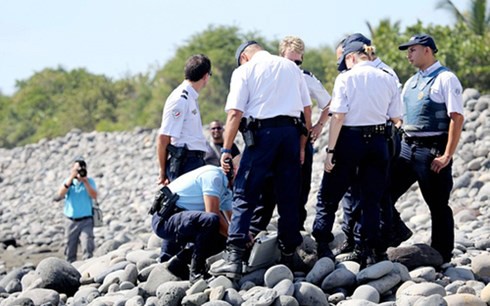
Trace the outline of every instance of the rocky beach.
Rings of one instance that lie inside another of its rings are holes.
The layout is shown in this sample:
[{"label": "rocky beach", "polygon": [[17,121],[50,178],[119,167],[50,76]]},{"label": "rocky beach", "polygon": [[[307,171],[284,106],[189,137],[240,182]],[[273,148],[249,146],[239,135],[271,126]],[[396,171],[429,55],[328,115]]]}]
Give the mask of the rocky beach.
[{"label": "rocky beach", "polygon": [[[430,213],[416,184],[396,203],[402,218],[415,234],[398,248],[391,248],[388,253],[389,259],[360,271],[356,262],[333,263],[329,258],[316,259],[314,242],[309,234],[314,219],[316,197],[323,172],[324,148],[327,140],[326,129],[315,145],[318,150],[314,157],[312,188],[307,206],[308,216],[305,226],[304,241],[295,259],[298,270],[292,271],[281,264],[247,274],[236,283],[222,276],[207,282],[203,280],[191,285],[171,274],[164,263],[157,263],[161,239],[152,234],[148,212],[157,189],[158,169],[155,150],[156,130],[138,128],[127,132],[84,132],[73,130],[65,136],[11,149],[0,149],[0,306],[23,305],[128,305],[363,305],[490,305],[490,95],[481,95],[476,89],[466,89],[464,93],[465,111],[465,125],[453,163],[454,186],[450,201],[455,221],[455,244],[451,263],[442,265],[442,257],[430,247],[431,227]],[[87,162],[89,175],[96,181],[100,205],[104,213],[104,226],[95,229],[96,249],[94,258],[70,264],[64,260],[64,227],[63,204],[54,200],[58,189],[68,174],[74,158],[81,155]],[[337,247],[344,238],[340,228],[342,210],[338,209],[335,228],[336,238],[331,247]],[[275,215],[271,230],[277,220]]]}]

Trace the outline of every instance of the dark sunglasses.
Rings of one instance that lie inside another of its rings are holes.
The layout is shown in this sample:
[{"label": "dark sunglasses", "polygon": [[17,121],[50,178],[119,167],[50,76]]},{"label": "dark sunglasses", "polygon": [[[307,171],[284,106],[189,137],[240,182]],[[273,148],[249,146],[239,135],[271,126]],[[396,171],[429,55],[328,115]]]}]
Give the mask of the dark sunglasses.
[{"label": "dark sunglasses", "polygon": [[302,64],[302,60],[294,60],[294,63],[298,66],[300,66]]},{"label": "dark sunglasses", "polygon": [[222,130],[222,127],[212,127],[209,129],[214,130]]}]

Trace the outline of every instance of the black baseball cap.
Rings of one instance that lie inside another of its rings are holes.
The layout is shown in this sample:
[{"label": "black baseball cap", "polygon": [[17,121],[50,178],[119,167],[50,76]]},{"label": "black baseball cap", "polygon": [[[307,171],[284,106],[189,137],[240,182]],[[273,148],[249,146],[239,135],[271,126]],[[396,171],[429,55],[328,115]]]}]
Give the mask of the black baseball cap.
[{"label": "black baseball cap", "polygon": [[413,36],[412,36],[409,41],[409,42],[402,44],[399,46],[399,50],[406,50],[411,46],[416,45],[420,45],[430,47],[436,54],[438,51],[434,40],[430,35],[424,34],[418,34]]},{"label": "black baseball cap", "polygon": [[[346,46],[356,42],[362,43],[362,46],[366,45],[371,46],[371,40],[364,36],[363,34],[359,33],[354,33],[345,38],[345,39],[342,45],[343,50],[345,50]],[[339,59],[337,63],[338,67],[338,71],[343,71],[347,69],[345,65],[345,57],[348,53],[344,53],[342,55]],[[353,52],[355,51],[351,51],[349,53]],[[359,50],[354,50],[357,51],[361,51]]]},{"label": "black baseball cap", "polygon": [[240,57],[243,52],[247,47],[251,45],[257,44],[259,43],[253,40],[251,40],[246,42],[245,42],[240,45],[237,49],[236,51],[235,58],[237,62],[237,66],[240,66]]},{"label": "black baseball cap", "polygon": [[347,69],[345,61],[346,56],[350,53],[355,52],[364,51],[364,46],[366,45],[364,42],[360,41],[352,41],[346,44],[345,44],[343,48],[343,52],[338,62],[338,71],[342,72],[343,71]]}]

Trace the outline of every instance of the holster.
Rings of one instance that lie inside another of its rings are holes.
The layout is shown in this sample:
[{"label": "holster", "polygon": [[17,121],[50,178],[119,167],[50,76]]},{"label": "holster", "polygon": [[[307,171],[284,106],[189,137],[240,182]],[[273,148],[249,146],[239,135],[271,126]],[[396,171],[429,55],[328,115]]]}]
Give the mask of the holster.
[{"label": "holster", "polygon": [[180,174],[181,166],[185,161],[187,151],[188,151],[186,146],[182,147],[177,147],[173,145],[169,144],[167,147],[167,151],[171,154],[168,160],[169,165],[168,166],[169,176],[172,177],[178,177]]},{"label": "holster", "polygon": [[162,221],[168,220],[171,216],[177,212],[182,211],[183,210],[176,206],[176,203],[179,198],[178,194],[174,193],[166,186],[160,189],[155,196],[154,200],[150,209],[149,214],[154,215],[152,214],[157,213],[160,217]]},{"label": "holster", "polygon": [[243,117],[240,122],[239,129],[239,130],[242,134],[245,145],[249,148],[254,146],[255,144],[255,132],[257,128],[256,124],[256,120],[252,117],[248,117],[248,118]]}]

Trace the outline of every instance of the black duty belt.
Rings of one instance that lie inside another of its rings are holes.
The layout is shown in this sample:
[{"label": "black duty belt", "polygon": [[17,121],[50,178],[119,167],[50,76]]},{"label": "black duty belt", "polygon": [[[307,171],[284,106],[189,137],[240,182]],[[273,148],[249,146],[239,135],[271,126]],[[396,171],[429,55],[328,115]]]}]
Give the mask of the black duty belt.
[{"label": "black duty belt", "polygon": [[197,150],[188,150],[186,154],[187,157],[191,157],[202,158],[200,159],[204,158],[205,154],[205,152]]},{"label": "black duty belt", "polygon": [[379,124],[379,125],[359,126],[344,126],[341,128],[351,131],[358,131],[363,133],[378,134],[384,134],[386,129],[386,125],[384,124]]},{"label": "black duty belt", "polygon": [[77,218],[68,217],[68,219],[69,219],[76,222],[88,219],[90,219],[93,217],[91,216],[87,216],[83,217]]},{"label": "black duty belt", "polygon": [[417,145],[415,146],[430,148],[435,147],[446,144],[448,136],[445,134],[441,135],[434,136],[418,137],[410,137],[406,136],[403,138],[405,142],[409,145]]},{"label": "black duty belt", "polygon": [[276,117],[264,119],[260,119],[256,120],[258,129],[263,128],[283,127],[288,126],[294,126],[299,123],[300,118],[298,118],[287,116],[276,116]]}]

